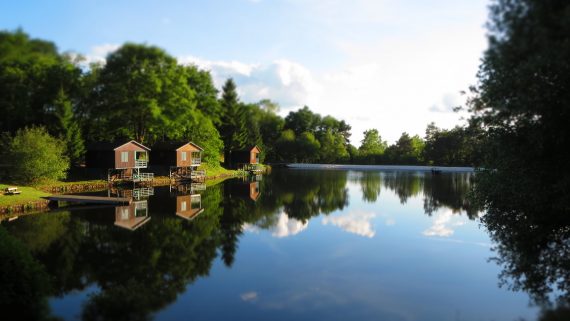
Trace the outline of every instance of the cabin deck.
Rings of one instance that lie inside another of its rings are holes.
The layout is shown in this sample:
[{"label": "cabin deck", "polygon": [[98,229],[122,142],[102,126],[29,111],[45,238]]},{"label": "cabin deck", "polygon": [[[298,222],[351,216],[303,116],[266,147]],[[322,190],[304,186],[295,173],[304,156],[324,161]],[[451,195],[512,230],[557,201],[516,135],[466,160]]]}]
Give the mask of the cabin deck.
[{"label": "cabin deck", "polygon": [[206,171],[202,170],[196,170],[192,167],[179,167],[171,166],[169,172],[169,176],[172,181],[176,182],[187,181],[200,182],[204,182],[206,177]]}]

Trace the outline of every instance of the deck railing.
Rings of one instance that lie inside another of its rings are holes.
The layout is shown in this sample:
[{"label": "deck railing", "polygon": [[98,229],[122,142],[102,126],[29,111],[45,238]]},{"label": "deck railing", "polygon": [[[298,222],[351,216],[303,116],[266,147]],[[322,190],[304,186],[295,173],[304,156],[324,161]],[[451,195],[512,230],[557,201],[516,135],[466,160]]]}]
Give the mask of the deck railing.
[{"label": "deck railing", "polygon": [[206,184],[204,183],[192,183],[191,186],[191,190],[194,191],[202,191],[206,190]]},{"label": "deck railing", "polygon": [[154,178],[154,173],[134,173],[133,176],[133,181],[152,181]]},{"label": "deck railing", "polygon": [[133,198],[138,199],[151,196],[154,195],[154,188],[150,187],[151,188],[137,188],[133,190]]},{"label": "deck railing", "polygon": [[201,158],[192,158],[191,160],[191,164],[194,165],[201,165]]},{"label": "deck railing", "polygon": [[146,160],[135,160],[135,167],[144,168],[146,168],[148,165],[148,161]]}]

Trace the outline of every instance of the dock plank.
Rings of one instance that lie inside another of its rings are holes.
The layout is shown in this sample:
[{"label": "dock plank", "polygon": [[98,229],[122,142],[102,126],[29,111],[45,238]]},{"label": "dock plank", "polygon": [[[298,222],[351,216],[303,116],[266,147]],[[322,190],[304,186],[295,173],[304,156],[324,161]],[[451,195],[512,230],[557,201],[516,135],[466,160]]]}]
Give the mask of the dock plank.
[{"label": "dock plank", "polygon": [[51,201],[58,201],[73,202],[87,204],[118,204],[116,205],[128,204],[131,202],[131,198],[109,197],[98,196],[76,195],[67,195],[53,195],[45,197],[44,198]]}]

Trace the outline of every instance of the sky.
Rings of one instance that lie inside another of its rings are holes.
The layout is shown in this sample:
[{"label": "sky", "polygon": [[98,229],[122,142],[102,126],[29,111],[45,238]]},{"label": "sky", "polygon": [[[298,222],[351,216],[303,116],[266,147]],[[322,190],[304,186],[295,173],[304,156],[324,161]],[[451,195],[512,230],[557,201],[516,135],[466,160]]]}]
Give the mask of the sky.
[{"label": "sky", "polygon": [[466,96],[460,93],[476,83],[476,75],[482,54],[487,45],[484,25],[487,18],[488,0],[209,0],[178,1],[138,0],[31,1],[20,0],[0,2],[0,29],[13,30],[20,27],[32,37],[53,41],[62,52],[80,53],[90,61],[104,61],[106,55],[126,42],[144,43],[161,47],[184,64],[195,64],[210,71],[218,89],[229,76],[235,79],[242,102],[254,102],[268,98],[280,104],[282,115],[307,105],[315,112],[347,121],[352,127],[352,144],[359,146],[365,130],[375,128],[389,144],[398,139],[402,132],[424,136],[427,124],[434,121],[439,127],[449,128],[465,122],[465,114],[453,113],[453,107],[464,105]]}]

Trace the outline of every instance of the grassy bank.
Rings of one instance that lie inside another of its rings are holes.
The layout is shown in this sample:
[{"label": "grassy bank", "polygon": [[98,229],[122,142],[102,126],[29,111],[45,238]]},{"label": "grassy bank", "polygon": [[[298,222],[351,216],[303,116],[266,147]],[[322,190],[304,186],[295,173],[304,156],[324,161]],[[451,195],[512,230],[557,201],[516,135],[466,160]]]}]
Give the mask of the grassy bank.
[{"label": "grassy bank", "polygon": [[[0,193],[0,214],[25,211],[30,210],[38,210],[47,207],[47,201],[41,198],[50,194],[34,187],[25,187],[17,186],[21,193],[17,195],[4,195],[4,193]],[[4,191],[5,188],[13,185],[0,184],[0,190]]]},{"label": "grassy bank", "polygon": [[[10,185],[0,184],[2,192],[7,186],[16,186],[22,193],[18,195],[0,195],[0,214],[17,213],[41,210],[47,208],[48,202],[42,198],[52,194],[75,193],[90,191],[99,191],[108,189],[108,182],[104,180],[84,180],[80,181],[71,181],[67,182],[57,181],[44,181],[28,186],[24,186],[17,184]],[[204,164],[198,169],[206,171],[206,178],[208,187],[214,185],[228,178],[245,174],[240,171],[226,169],[220,166],[215,167]],[[167,186],[171,183],[168,176],[156,176],[153,182],[152,186]]]}]

